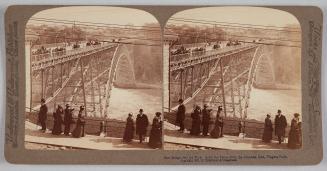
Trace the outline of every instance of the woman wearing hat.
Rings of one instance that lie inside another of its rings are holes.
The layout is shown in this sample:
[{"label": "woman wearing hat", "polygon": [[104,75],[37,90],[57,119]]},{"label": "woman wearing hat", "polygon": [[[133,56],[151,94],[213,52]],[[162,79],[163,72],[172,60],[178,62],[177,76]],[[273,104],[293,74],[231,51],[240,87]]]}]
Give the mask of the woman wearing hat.
[{"label": "woman wearing hat", "polygon": [[223,125],[223,118],[221,117],[221,113],[223,109],[222,108],[220,105],[218,108],[216,119],[215,121],[215,125],[214,127],[210,133],[210,134],[212,138],[216,138],[223,137],[223,131],[222,133]]},{"label": "woman wearing hat", "polygon": [[82,114],[85,109],[84,106],[80,106],[80,110],[78,116],[77,123],[76,121],[76,126],[73,132],[72,131],[72,136],[76,138],[84,137],[85,121],[84,116],[83,118]]},{"label": "woman wearing hat", "polygon": [[53,136],[54,135],[60,135],[62,132],[62,127],[63,121],[62,116],[64,111],[62,106],[60,105],[58,105],[56,112],[53,113],[54,123],[52,131]]},{"label": "woman wearing hat", "polygon": [[262,138],[263,142],[270,143],[272,139],[273,129],[273,127],[272,122],[270,118],[271,118],[271,115],[269,114],[267,114],[265,121],[264,130]]},{"label": "woman wearing hat", "polygon": [[202,111],[202,135],[204,136],[208,136],[210,121],[211,123],[211,109],[208,109],[208,105],[206,104],[205,103]]},{"label": "woman wearing hat", "polygon": [[201,110],[200,106],[196,105],[194,110],[192,114],[191,113],[192,123],[192,127],[190,133],[192,135],[196,135],[196,136],[200,135],[201,131],[201,119],[200,114],[201,116]]},{"label": "woman wearing hat", "polygon": [[149,140],[149,146],[153,148],[161,148],[162,146],[162,123],[161,114],[160,112],[156,112],[155,116],[152,123],[152,127]]},{"label": "woman wearing hat", "polygon": [[66,109],[64,111],[64,134],[67,136],[69,136],[70,132],[71,124],[73,124],[74,123],[73,118],[73,113],[72,113],[74,109],[71,109],[69,104],[66,104]]},{"label": "woman wearing hat", "polygon": [[127,118],[126,120],[126,124],[124,133],[123,138],[123,142],[127,143],[131,142],[134,137],[134,132],[135,128],[134,125],[133,114],[131,113],[129,113]]},{"label": "woman wearing hat", "polygon": [[294,117],[291,122],[291,128],[289,133],[288,142],[288,147],[292,149],[296,149],[301,147],[301,121],[300,123],[299,116],[300,116],[297,112],[296,114],[295,112]]}]

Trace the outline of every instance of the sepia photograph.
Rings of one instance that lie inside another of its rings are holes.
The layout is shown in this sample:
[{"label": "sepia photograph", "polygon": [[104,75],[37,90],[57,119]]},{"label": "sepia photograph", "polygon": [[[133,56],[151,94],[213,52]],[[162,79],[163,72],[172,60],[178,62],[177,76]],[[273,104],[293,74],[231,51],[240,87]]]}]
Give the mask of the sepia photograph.
[{"label": "sepia photograph", "polygon": [[323,10],[318,6],[275,6],[263,5],[244,6],[193,4],[178,5],[120,4],[106,5],[10,5],[4,14],[5,62],[5,95],[4,150],[4,157],[10,165],[18,164],[67,165],[188,165],[220,165],[317,165],[323,158],[323,101],[323,30]]},{"label": "sepia photograph", "polygon": [[137,9],[118,7],[94,6],[68,6],[47,9],[34,14],[28,21],[25,28],[26,93],[25,124],[25,148],[36,150],[79,150],[83,149],[98,150],[135,150],[162,149],[162,53],[160,25],[154,16],[147,12]]},{"label": "sepia photograph", "polygon": [[210,149],[233,150],[273,150],[302,149],[302,135],[301,124],[302,120],[301,67],[301,28],[298,20],[292,14],[280,10],[261,7],[204,7],[185,10],[176,13],[170,17],[164,29],[164,61],[167,71],[163,74],[167,83],[165,87],[164,116],[164,148],[168,150],[203,150]]}]

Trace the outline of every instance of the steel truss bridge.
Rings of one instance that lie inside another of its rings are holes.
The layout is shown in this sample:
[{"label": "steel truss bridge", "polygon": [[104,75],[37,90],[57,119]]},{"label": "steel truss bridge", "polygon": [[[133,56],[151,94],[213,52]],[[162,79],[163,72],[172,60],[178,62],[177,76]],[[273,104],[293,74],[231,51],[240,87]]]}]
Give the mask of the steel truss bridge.
[{"label": "steel truss bridge", "polygon": [[133,66],[133,57],[129,52],[128,45],[122,45],[114,43],[102,43],[102,44],[90,46],[56,54],[30,55],[30,83],[31,87],[30,106],[31,110],[39,110],[41,98],[45,98],[50,111],[54,111],[57,105],[62,105],[69,104],[76,109],[81,105],[85,105],[85,115],[90,116],[103,117],[108,114],[109,103],[110,99],[110,93],[113,85],[122,87],[127,86],[132,86],[135,84],[135,80]]},{"label": "steel truss bridge", "polygon": [[176,110],[178,106],[178,99],[184,99],[184,103],[188,112],[195,105],[203,106],[203,104],[208,104],[215,110],[217,110],[218,106],[222,106],[224,110],[224,115],[230,117],[239,117],[245,119],[247,116],[247,109],[249,106],[249,101],[252,85],[254,81],[257,67],[260,59],[264,51],[263,45],[243,44],[241,45],[231,46],[222,49],[200,52],[177,55],[170,55],[170,73],[169,77],[170,81],[169,94],[170,92],[170,110]]}]

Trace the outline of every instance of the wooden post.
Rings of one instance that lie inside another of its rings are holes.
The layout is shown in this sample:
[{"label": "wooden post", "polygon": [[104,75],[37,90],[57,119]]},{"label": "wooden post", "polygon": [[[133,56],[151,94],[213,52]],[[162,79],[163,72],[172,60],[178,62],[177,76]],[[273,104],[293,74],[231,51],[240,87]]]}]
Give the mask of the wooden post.
[{"label": "wooden post", "polygon": [[223,69],[224,71],[223,67],[222,60],[221,57],[219,61],[220,67],[220,71],[221,69],[220,73],[221,81],[220,80],[221,84],[222,92],[223,104],[225,118],[227,116],[226,107],[225,97],[224,82]]},{"label": "wooden post", "polygon": [[83,97],[84,105],[85,111],[84,109],[85,115],[86,116],[87,116],[87,112],[86,99],[85,91],[84,80],[84,76],[83,71],[84,73],[83,65],[83,61],[84,60],[80,59],[81,74],[81,81],[82,87]]}]

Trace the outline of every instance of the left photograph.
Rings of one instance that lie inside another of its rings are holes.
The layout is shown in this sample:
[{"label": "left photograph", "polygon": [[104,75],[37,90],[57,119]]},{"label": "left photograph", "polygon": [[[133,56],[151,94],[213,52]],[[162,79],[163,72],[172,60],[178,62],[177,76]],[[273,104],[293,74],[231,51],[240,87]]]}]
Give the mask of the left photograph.
[{"label": "left photograph", "polygon": [[25,148],[35,150],[80,150],[84,149],[97,150],[149,150],[162,148],[162,68],[162,50],[160,25],[154,16],[144,11],[135,9],[116,7],[79,6],[46,9],[35,14],[28,20],[25,28],[26,82]]}]

